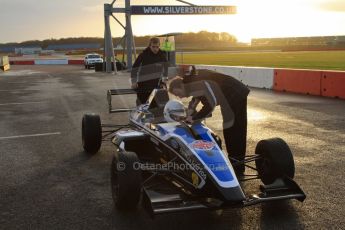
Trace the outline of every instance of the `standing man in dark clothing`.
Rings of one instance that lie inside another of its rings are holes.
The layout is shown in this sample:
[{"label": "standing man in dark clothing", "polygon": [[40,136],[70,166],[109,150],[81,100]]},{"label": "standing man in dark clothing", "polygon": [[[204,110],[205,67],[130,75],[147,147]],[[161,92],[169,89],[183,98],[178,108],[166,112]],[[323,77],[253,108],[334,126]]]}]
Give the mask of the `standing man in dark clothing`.
[{"label": "standing man in dark clothing", "polygon": [[164,82],[167,80],[168,72],[168,64],[166,56],[164,52],[160,50],[160,42],[159,38],[155,37],[150,39],[149,45],[137,58],[133,66],[131,73],[131,79],[132,89],[137,89],[137,105],[144,104],[148,99],[153,89],[157,87],[160,80]]},{"label": "standing man in dark clothing", "polygon": [[[233,77],[209,70],[197,70],[197,72],[183,78],[176,78],[172,80],[169,86],[169,92],[181,98],[184,97],[193,97],[189,104],[188,110],[190,115],[187,119],[190,122],[197,120],[203,119],[210,115],[216,106],[220,106],[223,118],[223,133],[227,151],[230,157],[236,160],[244,160],[246,151],[247,123],[247,97],[250,91],[245,85]],[[243,175],[245,168],[244,163],[235,167],[234,168],[237,175]],[[203,106],[199,111],[195,110],[200,101]]]}]

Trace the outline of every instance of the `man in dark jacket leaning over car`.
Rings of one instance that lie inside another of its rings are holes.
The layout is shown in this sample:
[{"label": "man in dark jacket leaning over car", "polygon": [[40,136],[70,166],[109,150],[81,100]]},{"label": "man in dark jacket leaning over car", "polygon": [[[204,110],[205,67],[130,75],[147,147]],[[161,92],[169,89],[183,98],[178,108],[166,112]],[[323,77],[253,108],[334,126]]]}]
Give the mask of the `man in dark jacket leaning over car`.
[{"label": "man in dark jacket leaning over car", "polygon": [[164,82],[167,80],[168,72],[168,64],[165,52],[160,50],[160,41],[158,37],[154,37],[150,39],[149,45],[137,58],[132,68],[131,75],[131,79],[132,89],[136,89],[137,93],[137,105],[146,103],[150,95],[154,88],[158,86],[160,79]]},{"label": "man in dark jacket leaning over car", "polygon": [[[223,119],[223,133],[227,151],[233,163],[237,160],[241,161],[244,160],[246,151],[247,123],[247,97],[250,90],[242,83],[233,77],[209,70],[203,69],[195,71],[195,68],[191,75],[187,75],[182,78],[178,77],[173,79],[169,85],[169,92],[181,98],[184,97],[193,97],[189,104],[187,113],[189,114],[187,121],[192,122],[197,120],[201,120],[211,115],[212,112],[218,104],[220,107]],[[245,170],[244,163],[234,167],[236,173],[238,176],[243,174]],[[199,102],[203,105],[199,111],[195,111]]]}]

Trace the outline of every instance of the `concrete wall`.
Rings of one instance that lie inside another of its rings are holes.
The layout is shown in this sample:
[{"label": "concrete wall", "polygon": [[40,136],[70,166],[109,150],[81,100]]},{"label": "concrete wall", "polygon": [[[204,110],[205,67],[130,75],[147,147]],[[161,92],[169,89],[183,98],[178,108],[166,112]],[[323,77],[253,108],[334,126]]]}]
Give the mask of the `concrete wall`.
[{"label": "concrete wall", "polygon": [[35,65],[66,65],[68,64],[68,60],[66,59],[42,59],[40,60],[34,60]]},{"label": "concrete wall", "polygon": [[197,70],[198,69],[207,69],[215,71],[224,74],[229,75],[239,80],[248,86],[260,88],[264,88],[271,89],[273,88],[273,81],[274,69],[272,68],[249,67],[226,66],[204,65],[196,65]]}]

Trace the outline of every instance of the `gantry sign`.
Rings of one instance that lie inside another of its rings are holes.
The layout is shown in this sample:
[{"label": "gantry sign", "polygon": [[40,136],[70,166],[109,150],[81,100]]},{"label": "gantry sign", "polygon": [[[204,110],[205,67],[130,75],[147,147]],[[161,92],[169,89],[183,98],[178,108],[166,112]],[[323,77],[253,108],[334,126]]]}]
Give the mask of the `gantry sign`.
[{"label": "gantry sign", "polygon": [[[119,44],[124,41],[123,49],[126,49],[127,59],[127,67],[130,69],[132,66],[132,58],[133,52],[136,57],[136,52],[133,34],[132,32],[131,17],[133,15],[189,15],[232,14],[236,13],[236,6],[198,6],[182,0],[175,0],[187,5],[141,5],[130,6],[130,0],[125,0],[125,8],[114,7],[116,0],[112,0],[114,1],[110,4],[104,4],[104,17],[105,21],[104,44],[104,53],[106,65],[106,72],[112,72],[112,62],[116,63],[115,62],[114,47],[112,41],[111,31],[110,26],[110,16],[114,18],[120,25],[125,31],[125,34],[118,43]],[[126,20],[126,25],[123,25],[113,14],[115,13],[124,13]],[[114,69],[116,73],[116,66],[114,63]]]},{"label": "gantry sign", "polygon": [[236,8],[232,6],[132,6],[131,9],[132,15],[144,15],[148,14],[153,15],[185,15],[206,14],[232,14],[236,13]]}]

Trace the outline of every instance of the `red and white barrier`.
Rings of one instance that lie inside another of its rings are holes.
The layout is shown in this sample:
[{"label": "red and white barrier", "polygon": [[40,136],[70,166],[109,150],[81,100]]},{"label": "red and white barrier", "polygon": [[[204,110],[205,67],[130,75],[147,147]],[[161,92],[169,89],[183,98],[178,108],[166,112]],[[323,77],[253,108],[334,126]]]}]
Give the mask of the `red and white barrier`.
[{"label": "red and white barrier", "polygon": [[[345,71],[324,71],[306,70],[284,69],[263,68],[257,67],[227,66],[205,65],[196,65],[196,69],[208,69],[232,76],[250,87],[272,89],[276,91],[282,91],[305,94],[317,95],[329,97],[335,97],[345,99]],[[84,65],[84,60],[54,59],[38,59],[36,60],[17,60],[9,62],[12,65]],[[188,70],[190,65],[180,65],[179,67],[184,71]]]},{"label": "red and white barrier", "polygon": [[[329,71],[307,70],[285,69],[262,68],[258,67],[225,66],[205,65],[195,65],[197,69],[208,69],[228,75],[232,76],[250,87],[272,89],[276,91],[282,91],[295,93],[306,94],[329,97],[333,97],[345,99],[345,71]],[[180,67],[187,71],[190,65],[181,65]]]},{"label": "red and white barrier", "polygon": [[84,65],[84,60],[78,60],[60,59],[42,59],[28,60],[22,59],[24,60],[16,60],[9,62],[13,65]]}]

